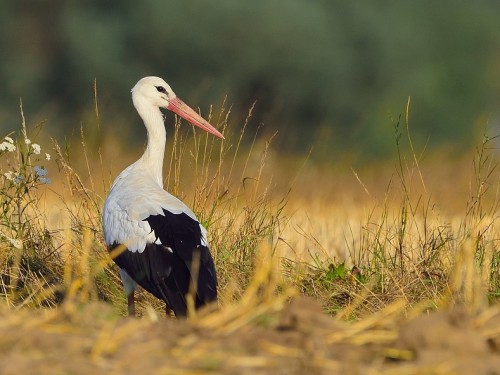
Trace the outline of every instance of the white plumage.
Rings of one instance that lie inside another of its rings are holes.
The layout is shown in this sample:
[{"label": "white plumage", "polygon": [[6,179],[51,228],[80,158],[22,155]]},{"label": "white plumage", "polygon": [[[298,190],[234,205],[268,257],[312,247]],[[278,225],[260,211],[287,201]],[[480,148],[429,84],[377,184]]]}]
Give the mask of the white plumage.
[{"label": "white plumage", "polygon": [[[163,208],[174,214],[184,213],[194,220],[198,221],[194,213],[181,201],[164,190],[152,177],[140,160],[122,171],[113,184],[105,203],[103,213],[103,220],[105,231],[105,241],[108,246],[117,243],[125,245],[129,251],[143,252],[146,243],[154,243],[156,239],[149,224],[144,220],[153,215],[163,215]],[[200,223],[201,232],[207,233]],[[208,246],[204,237],[204,245]]]},{"label": "white plumage", "polygon": [[[134,313],[134,290],[137,283],[167,303],[167,310],[171,307],[178,316],[186,315],[186,304],[185,299],[190,283],[194,280],[198,280],[196,303],[197,307],[216,299],[216,280],[215,269],[208,247],[206,230],[198,221],[193,212],[181,201],[164,190],[162,172],[166,137],[166,133],[160,108],[169,109],[199,127],[221,138],[222,134],[179,99],[165,81],[157,77],[144,77],[132,89],[133,102],[147,129],[148,141],[146,149],[141,158],[121,172],[112,185],[103,209],[103,220],[105,241],[110,251],[122,244],[126,249],[113,260],[119,265],[121,277],[128,297],[130,315]],[[192,275],[191,266],[194,253],[199,254],[200,263],[198,275]]]}]

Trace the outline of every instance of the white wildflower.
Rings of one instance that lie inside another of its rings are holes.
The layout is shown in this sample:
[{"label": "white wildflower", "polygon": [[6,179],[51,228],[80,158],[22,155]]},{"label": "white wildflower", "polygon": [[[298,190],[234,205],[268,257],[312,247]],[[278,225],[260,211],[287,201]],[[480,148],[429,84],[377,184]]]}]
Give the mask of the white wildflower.
[{"label": "white wildflower", "polygon": [[38,144],[34,143],[33,145],[32,143],[32,147],[34,154],[39,155],[41,151],[41,146]]},{"label": "white wildflower", "polygon": [[38,177],[42,177],[47,176],[48,172],[42,165],[42,167],[38,166],[34,166],[34,171],[37,176]]},{"label": "white wildflower", "polygon": [[14,172],[10,171],[8,172],[7,172],[3,174],[6,179],[12,181],[14,180],[15,174]]},{"label": "white wildflower", "polygon": [[31,144],[31,140],[27,138],[25,138],[25,143],[26,145],[30,145]]},{"label": "white wildflower", "polygon": [[51,158],[51,155],[49,153],[45,153],[45,157],[48,162]]},{"label": "white wildflower", "polygon": [[10,243],[13,247],[17,249],[21,249],[23,248],[23,244],[21,240],[17,239],[10,238],[8,239]]},{"label": "white wildflower", "polygon": [[0,151],[7,151],[12,152],[16,150],[16,146],[11,143],[7,141],[3,141],[5,142],[0,143]]},{"label": "white wildflower", "polygon": [[6,141],[12,144],[14,143],[13,139],[11,137],[7,136],[3,139]]}]

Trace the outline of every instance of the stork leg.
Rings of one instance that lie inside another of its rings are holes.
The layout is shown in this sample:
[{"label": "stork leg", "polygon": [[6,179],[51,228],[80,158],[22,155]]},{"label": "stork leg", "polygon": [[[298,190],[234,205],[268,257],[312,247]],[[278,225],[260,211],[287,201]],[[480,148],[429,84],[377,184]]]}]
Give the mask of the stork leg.
[{"label": "stork leg", "polygon": [[135,304],[134,291],[133,291],[127,296],[128,306],[128,315],[131,317],[135,317]]},{"label": "stork leg", "polygon": [[136,283],[128,274],[124,269],[120,268],[119,270],[123,285],[124,285],[124,290],[127,297],[128,309],[128,315],[134,317],[135,317],[135,305],[134,292],[136,288],[137,284]]}]

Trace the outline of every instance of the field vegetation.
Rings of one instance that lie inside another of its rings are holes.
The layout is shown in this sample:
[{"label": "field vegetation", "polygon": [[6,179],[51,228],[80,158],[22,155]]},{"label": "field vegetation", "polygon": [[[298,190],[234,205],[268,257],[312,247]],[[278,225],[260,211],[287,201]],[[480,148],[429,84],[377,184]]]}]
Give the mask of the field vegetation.
[{"label": "field vegetation", "polygon": [[0,135],[0,299],[0,344],[3,352],[0,373],[8,374],[37,369],[37,373],[205,373],[380,373],[407,374],[498,373],[500,366],[500,251],[498,150],[494,148],[495,140],[484,136],[471,151],[417,149],[412,142],[409,110],[393,122],[393,157],[352,167],[341,159],[320,163],[279,153],[272,147],[276,136],[256,138],[251,109],[244,123],[230,127],[231,110],[223,106],[208,113],[209,120],[223,129],[227,140],[219,141],[177,122],[169,131],[164,186],[191,206],[207,229],[218,272],[220,293],[219,305],[194,314],[186,321],[165,318],[162,303],[144,292],[139,295],[138,319],[125,318],[126,303],[116,266],[111,261],[103,241],[101,212],[106,193],[118,172],[141,155],[141,149],[127,149],[113,134],[105,133],[97,111],[75,140],[50,139],[41,125],[22,118],[19,132]]}]

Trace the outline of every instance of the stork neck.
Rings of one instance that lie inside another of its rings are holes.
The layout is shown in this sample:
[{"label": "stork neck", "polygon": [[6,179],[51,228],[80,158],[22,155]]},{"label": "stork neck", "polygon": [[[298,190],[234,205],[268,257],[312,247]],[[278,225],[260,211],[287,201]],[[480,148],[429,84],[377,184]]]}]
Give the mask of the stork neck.
[{"label": "stork neck", "polygon": [[146,168],[150,171],[155,179],[162,188],[163,185],[163,179],[162,175],[164,154],[166,139],[166,131],[162,114],[158,107],[142,105],[135,103],[139,113],[144,122],[147,132],[147,147],[141,159]]}]

